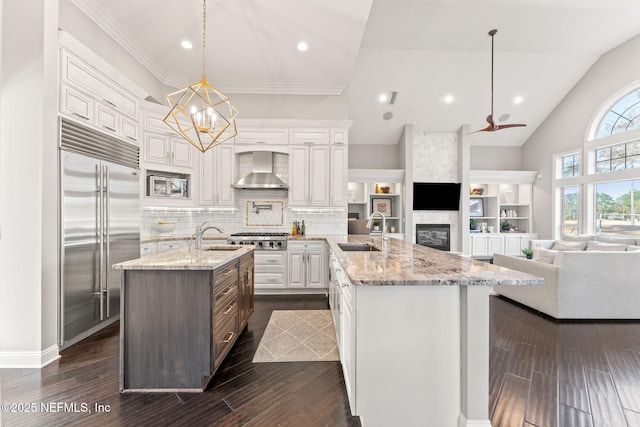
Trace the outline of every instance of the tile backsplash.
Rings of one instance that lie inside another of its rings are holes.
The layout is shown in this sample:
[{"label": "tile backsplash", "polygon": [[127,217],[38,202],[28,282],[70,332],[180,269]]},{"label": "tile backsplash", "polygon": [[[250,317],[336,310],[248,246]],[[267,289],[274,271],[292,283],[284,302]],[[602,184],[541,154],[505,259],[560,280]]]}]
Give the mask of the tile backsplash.
[{"label": "tile backsplash", "polygon": [[[159,235],[151,226],[159,221],[176,222],[176,228],[169,234],[177,236],[188,236],[195,233],[196,227],[206,221],[213,225],[221,228],[227,233],[250,231],[290,232],[294,221],[305,221],[306,235],[347,235],[347,209],[338,207],[334,208],[291,208],[287,206],[288,198],[288,192],[281,190],[254,190],[244,189],[236,191],[235,208],[194,208],[146,207],[142,209],[141,238],[143,239]],[[255,215],[247,218],[247,203],[264,204],[265,200],[278,207],[284,207],[283,220],[264,211],[260,214],[270,215],[263,225],[248,225],[255,223]],[[215,230],[207,232],[208,237],[215,234]]]}]

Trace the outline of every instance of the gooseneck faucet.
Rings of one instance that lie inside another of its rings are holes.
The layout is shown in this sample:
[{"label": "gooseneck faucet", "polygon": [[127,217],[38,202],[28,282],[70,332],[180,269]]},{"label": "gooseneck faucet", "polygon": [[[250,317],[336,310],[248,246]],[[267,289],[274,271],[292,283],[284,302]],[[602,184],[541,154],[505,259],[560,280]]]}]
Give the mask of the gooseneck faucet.
[{"label": "gooseneck faucet", "polygon": [[388,239],[388,235],[387,237],[385,233],[386,227],[386,219],[385,215],[378,211],[375,211],[370,215],[369,220],[367,224],[367,228],[371,228],[371,223],[375,216],[378,215],[382,218],[382,229],[381,236],[383,241]]},{"label": "gooseneck faucet", "polygon": [[220,233],[224,233],[224,230],[218,227],[214,226],[210,226],[203,228],[208,222],[209,221],[206,221],[200,225],[196,227],[195,240],[195,249],[201,249],[202,241],[202,237],[205,232],[211,229],[215,229],[216,230]]}]

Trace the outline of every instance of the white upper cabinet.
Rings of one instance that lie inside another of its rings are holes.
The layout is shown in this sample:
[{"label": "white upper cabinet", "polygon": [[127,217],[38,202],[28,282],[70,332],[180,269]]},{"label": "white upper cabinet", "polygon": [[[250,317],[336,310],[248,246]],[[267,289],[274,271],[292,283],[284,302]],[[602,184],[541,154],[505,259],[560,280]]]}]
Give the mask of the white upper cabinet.
[{"label": "white upper cabinet", "polygon": [[238,127],[238,134],[235,139],[237,144],[275,145],[285,145],[289,143],[289,129],[281,127]]},{"label": "white upper cabinet", "polygon": [[61,50],[61,64],[60,103],[59,110],[61,114],[69,116],[88,125],[139,146],[138,101],[134,96],[116,83],[85,62],[75,57],[65,50]]},{"label": "white upper cabinet", "polygon": [[143,161],[161,164],[181,167],[192,168],[195,149],[188,141],[178,137],[172,137],[167,134],[159,134],[148,132],[144,132],[143,156]]},{"label": "white upper cabinet", "polygon": [[348,129],[312,128],[290,128],[290,137],[289,159],[290,167],[290,178],[289,205],[296,207],[311,207],[346,206],[348,197],[347,193],[348,177]]},{"label": "white upper cabinet", "polygon": [[312,146],[304,145],[302,146],[291,146],[289,157],[290,172],[289,193],[289,206],[301,207],[308,206],[329,206],[330,166],[330,150],[329,146]]},{"label": "white upper cabinet", "polygon": [[331,206],[346,206],[348,202],[348,145],[337,144],[339,145],[331,145]]},{"label": "white upper cabinet", "polygon": [[233,144],[222,144],[208,150],[199,156],[197,164],[198,164],[199,206],[217,206],[234,207],[234,190],[231,186],[235,178],[235,152]]},{"label": "white upper cabinet", "polygon": [[290,130],[290,144],[297,145],[329,145],[330,141],[330,129],[309,129],[301,128],[299,129],[295,128]]}]

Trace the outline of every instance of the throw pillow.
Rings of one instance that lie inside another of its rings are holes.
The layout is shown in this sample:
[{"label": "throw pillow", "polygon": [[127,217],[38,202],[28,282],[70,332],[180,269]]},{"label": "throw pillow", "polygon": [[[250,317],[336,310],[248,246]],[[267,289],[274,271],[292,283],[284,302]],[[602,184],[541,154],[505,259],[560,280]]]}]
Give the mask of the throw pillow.
[{"label": "throw pillow", "polygon": [[554,250],[550,250],[542,248],[535,248],[534,251],[534,258],[538,261],[546,263],[553,264],[554,261],[557,253],[558,252]]},{"label": "throw pillow", "polygon": [[627,245],[594,241],[589,241],[587,247],[586,251],[627,251]]},{"label": "throw pillow", "polygon": [[627,251],[639,252],[640,250],[640,246],[632,245],[627,245]]},{"label": "throw pillow", "polygon": [[636,239],[634,238],[617,237],[611,236],[602,236],[600,235],[596,237],[596,241],[602,242],[613,243],[629,245],[635,245],[636,243]]},{"label": "throw pillow", "polygon": [[562,240],[565,241],[574,241],[585,242],[589,241],[594,240],[595,236],[591,235],[581,234],[562,234]]},{"label": "throw pillow", "polygon": [[556,241],[551,249],[558,251],[581,251],[585,249],[585,243],[587,242],[581,241]]}]

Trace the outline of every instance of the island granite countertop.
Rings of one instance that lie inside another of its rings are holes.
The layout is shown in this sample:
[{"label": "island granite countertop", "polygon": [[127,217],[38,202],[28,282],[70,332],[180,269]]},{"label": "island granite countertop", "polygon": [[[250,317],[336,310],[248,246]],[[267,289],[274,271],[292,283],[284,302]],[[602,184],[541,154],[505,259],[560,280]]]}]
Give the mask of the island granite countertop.
[{"label": "island granite countertop", "polygon": [[185,248],[177,249],[172,251],[150,255],[113,265],[113,269],[126,270],[213,270],[223,265],[232,260],[240,257],[254,250],[254,245],[233,246],[224,244],[226,245],[204,245],[200,250]]},{"label": "island granite countertop", "polygon": [[[332,252],[336,257],[352,284],[358,286],[417,286],[480,285],[484,286],[501,285],[530,285],[543,284],[542,278],[465,257],[394,239],[388,239],[384,251],[381,236],[350,235],[345,237],[331,236],[326,238]],[[370,244],[381,251],[351,252],[341,250],[338,243],[361,244]]]}]

